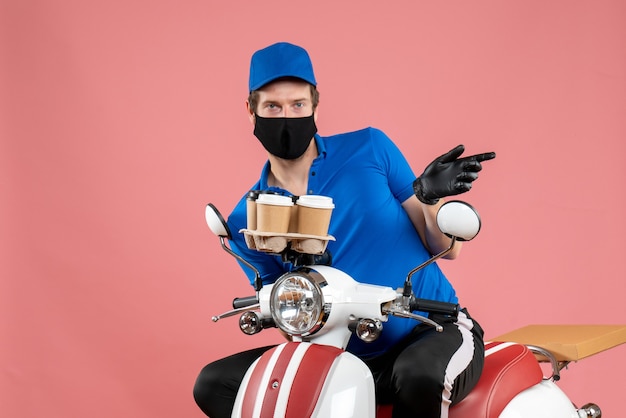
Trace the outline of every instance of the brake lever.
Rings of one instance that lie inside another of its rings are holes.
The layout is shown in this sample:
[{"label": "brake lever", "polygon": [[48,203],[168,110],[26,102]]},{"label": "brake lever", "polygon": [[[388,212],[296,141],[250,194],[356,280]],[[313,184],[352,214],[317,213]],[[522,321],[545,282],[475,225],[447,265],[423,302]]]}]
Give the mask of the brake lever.
[{"label": "brake lever", "polygon": [[236,315],[236,314],[250,310],[259,308],[261,304],[257,303],[252,305],[246,306],[228,311],[219,315],[211,317],[213,322],[218,322],[220,319]]},{"label": "brake lever", "polygon": [[383,308],[383,313],[399,317],[417,320],[421,322],[434,327],[437,332],[443,332],[443,326],[432,320],[424,316],[412,313],[400,308],[393,307],[389,308]]}]

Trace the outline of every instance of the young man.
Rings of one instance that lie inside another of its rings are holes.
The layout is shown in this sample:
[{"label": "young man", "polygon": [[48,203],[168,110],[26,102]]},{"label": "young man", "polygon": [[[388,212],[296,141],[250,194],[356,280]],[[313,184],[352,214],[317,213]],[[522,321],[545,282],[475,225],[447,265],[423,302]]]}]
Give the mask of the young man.
[{"label": "young man", "polygon": [[[255,135],[268,152],[268,160],[252,190],[267,190],[288,195],[316,194],[332,197],[335,205],[329,231],[337,239],[328,243],[333,266],[344,271],[359,281],[395,287],[401,284],[410,270],[449,246],[449,239],[438,230],[435,218],[444,197],[469,191],[481,168],[481,162],[494,158],[494,152],[459,158],[464,149],[461,145],[434,160],[417,179],[399,150],[383,132],[372,128],[328,137],[318,136],[316,127],[318,98],[317,85],[309,55],[303,48],[287,43],[278,43],[256,52],[251,62],[247,108]],[[457,320],[440,318],[445,332],[437,333],[430,327],[415,324],[413,320],[391,317],[380,338],[371,344],[352,338],[347,349],[363,359],[373,371],[378,402],[394,404],[394,417],[446,418],[449,406],[465,397],[481,375],[484,354],[482,329],[463,308]],[[207,365],[199,375],[194,388],[194,396],[199,407],[211,418],[230,417],[237,390],[247,368],[268,346],[228,357]],[[434,262],[413,276],[413,287],[416,297],[458,303],[454,289]],[[280,257],[248,250],[241,235],[231,241],[233,249],[258,268],[265,283],[271,283],[290,268]],[[228,218],[228,224],[233,232],[246,227],[245,195]],[[461,249],[458,243],[448,258],[455,258]],[[252,282],[253,275],[248,269],[244,269]]]}]

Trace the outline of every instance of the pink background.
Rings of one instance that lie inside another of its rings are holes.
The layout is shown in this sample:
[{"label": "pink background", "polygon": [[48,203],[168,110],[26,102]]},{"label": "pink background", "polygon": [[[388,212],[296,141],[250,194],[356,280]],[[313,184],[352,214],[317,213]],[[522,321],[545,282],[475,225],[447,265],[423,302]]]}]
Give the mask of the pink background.
[{"label": "pink background", "polygon": [[[228,214],[238,198],[256,178],[266,156],[253,135],[245,113],[248,64],[252,51],[282,39],[303,45],[313,57],[321,95],[319,130],[324,135],[370,126],[381,128],[396,141],[418,173],[434,157],[463,142],[469,153],[497,151],[473,190],[463,197],[481,211],[483,231],[457,261],[441,263],[465,302],[492,337],[530,323],[624,323],[624,279],[626,108],[626,5],[625,1],[381,1],[253,2],[194,0],[153,0],[65,1],[2,0],[0,6],[0,408],[3,417],[202,417],[190,394],[196,374],[205,363],[242,349],[280,340],[274,332],[245,338],[232,320],[212,324],[209,317],[228,308],[233,297],[251,293],[237,265],[220,247],[203,222],[204,205],[212,201]],[[622,417],[626,346],[622,346],[569,367],[561,384],[576,403],[599,402],[608,417]]]}]

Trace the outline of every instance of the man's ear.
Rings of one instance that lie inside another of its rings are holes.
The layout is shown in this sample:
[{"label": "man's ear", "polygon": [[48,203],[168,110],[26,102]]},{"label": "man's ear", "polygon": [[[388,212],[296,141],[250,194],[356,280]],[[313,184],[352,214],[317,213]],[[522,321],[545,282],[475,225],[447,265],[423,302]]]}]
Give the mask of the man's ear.
[{"label": "man's ear", "polygon": [[246,100],[245,105],[246,103],[246,108],[248,115],[248,117],[253,126],[254,126],[255,122],[255,118],[254,111],[251,109],[249,101]]}]

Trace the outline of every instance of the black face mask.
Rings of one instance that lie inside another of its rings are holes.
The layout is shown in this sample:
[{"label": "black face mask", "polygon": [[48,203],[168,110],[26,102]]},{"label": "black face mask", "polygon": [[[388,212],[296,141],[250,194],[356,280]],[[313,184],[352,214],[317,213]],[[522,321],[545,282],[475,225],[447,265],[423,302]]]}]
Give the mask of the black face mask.
[{"label": "black face mask", "polygon": [[298,118],[264,118],[255,114],[255,123],[254,134],[260,141],[264,147],[270,154],[283,159],[296,159],[304,154],[317,130],[313,116]]}]

